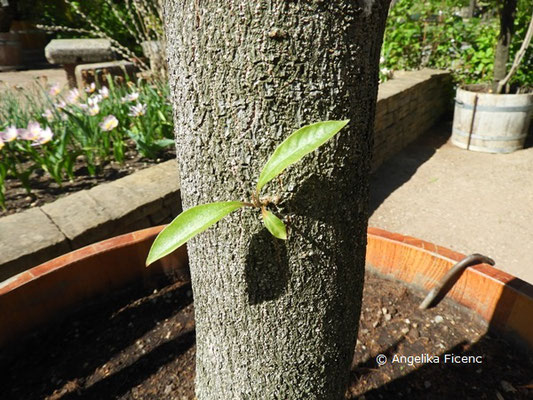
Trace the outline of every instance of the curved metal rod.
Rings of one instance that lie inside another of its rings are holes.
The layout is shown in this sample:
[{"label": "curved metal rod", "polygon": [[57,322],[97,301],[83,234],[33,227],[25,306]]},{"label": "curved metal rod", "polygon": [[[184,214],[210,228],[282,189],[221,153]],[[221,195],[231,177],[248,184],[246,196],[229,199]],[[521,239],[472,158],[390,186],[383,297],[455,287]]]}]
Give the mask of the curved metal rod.
[{"label": "curved metal rod", "polygon": [[476,253],[468,256],[454,265],[443,277],[433,289],[432,288],[426,297],[419,306],[419,309],[427,309],[436,306],[444,297],[460,277],[466,268],[473,265],[484,263],[491,265],[495,264],[494,260],[486,256]]}]

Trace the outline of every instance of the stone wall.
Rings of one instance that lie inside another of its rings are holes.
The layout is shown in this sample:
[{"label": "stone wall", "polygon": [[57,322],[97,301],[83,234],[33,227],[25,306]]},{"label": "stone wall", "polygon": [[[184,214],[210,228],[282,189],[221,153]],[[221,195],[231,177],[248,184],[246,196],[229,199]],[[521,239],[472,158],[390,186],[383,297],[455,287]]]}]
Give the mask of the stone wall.
[{"label": "stone wall", "polygon": [[[0,281],[71,250],[127,232],[166,223],[181,212],[178,169],[174,159],[134,173],[126,177],[63,197],[52,203],[30,209],[20,213],[0,218]],[[394,79],[380,85],[376,114],[374,151],[372,167],[375,171],[382,163],[432,126],[444,113],[450,98],[450,77],[448,73],[432,70],[397,73]]]},{"label": "stone wall", "polygon": [[170,160],[160,164],[134,173],[126,177],[66,196],[51,203],[15,214],[0,218],[0,281],[5,279],[64,253],[98,241],[132,231],[166,223],[181,212],[181,205],[178,168],[175,160]]},{"label": "stone wall", "polygon": [[373,172],[385,161],[434,125],[450,107],[451,96],[453,96],[451,78],[448,72],[436,70],[424,69],[419,71],[404,71],[396,72],[393,79],[381,84],[379,88],[376,114],[374,140],[374,151],[372,165]]}]

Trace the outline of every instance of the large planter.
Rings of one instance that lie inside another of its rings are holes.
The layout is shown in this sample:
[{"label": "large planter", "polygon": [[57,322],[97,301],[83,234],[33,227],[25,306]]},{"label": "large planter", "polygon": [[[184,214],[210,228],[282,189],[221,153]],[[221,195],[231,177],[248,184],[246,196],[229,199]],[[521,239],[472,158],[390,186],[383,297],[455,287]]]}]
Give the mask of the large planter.
[{"label": "large planter", "polygon": [[5,7],[4,2],[0,2],[0,33],[9,31],[13,17],[12,7],[6,6]]},{"label": "large planter", "polygon": [[484,85],[471,85],[457,89],[451,142],[458,147],[469,150],[492,153],[509,153],[523,148],[533,113],[533,93],[521,94],[498,94],[484,93]]},{"label": "large planter", "polygon": [[14,20],[11,25],[11,32],[19,35],[21,43],[21,61],[24,66],[29,67],[47,62],[44,55],[44,50],[48,40],[45,32],[36,28],[34,24],[26,21]]},{"label": "large planter", "polygon": [[20,39],[20,35],[16,33],[6,32],[0,32],[0,72],[13,70],[21,67],[22,61],[22,43]]},{"label": "large planter", "polygon": [[[153,279],[165,273],[187,272],[187,255],[184,247],[148,268],[144,267],[145,258],[152,242],[162,227],[155,227],[112,238],[69,253],[20,274],[0,284],[0,347],[16,340],[21,335],[73,310],[105,293],[116,290],[135,282]],[[518,340],[533,351],[533,325],[530,320],[533,315],[533,286],[521,280],[487,265],[483,264],[466,270],[447,296],[480,315],[495,329]],[[368,228],[367,267],[380,273],[422,289],[430,289],[463,255],[421,240],[373,228]]]},{"label": "large planter", "polygon": [[187,258],[185,247],[180,248],[174,253],[156,262],[149,268],[145,268],[145,261],[151,244],[162,227],[154,227],[119,236],[90,245],[66,254],[16,275],[0,284],[0,347],[16,338],[21,334],[29,332],[42,325],[106,294],[120,289],[137,282],[149,282],[166,273],[178,273],[186,270]]}]

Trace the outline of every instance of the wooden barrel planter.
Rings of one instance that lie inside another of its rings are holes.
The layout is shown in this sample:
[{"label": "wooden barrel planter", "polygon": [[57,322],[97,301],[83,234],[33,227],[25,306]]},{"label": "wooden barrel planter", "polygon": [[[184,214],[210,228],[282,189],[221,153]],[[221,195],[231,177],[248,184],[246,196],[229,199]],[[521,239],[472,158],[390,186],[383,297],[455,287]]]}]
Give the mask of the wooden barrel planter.
[{"label": "wooden barrel planter", "polygon": [[533,114],[533,93],[519,94],[493,94],[484,92],[485,85],[470,85],[463,88],[458,88],[455,101],[455,107],[451,141],[455,145],[461,148],[474,151],[493,153],[509,153],[523,148],[529,129],[530,122]]},{"label": "wooden barrel planter", "polygon": [[14,70],[21,67],[22,61],[22,45],[19,34],[10,32],[0,32],[0,72]]},{"label": "wooden barrel planter", "polygon": [[14,20],[11,25],[11,32],[16,33],[19,35],[21,43],[21,62],[24,66],[29,67],[45,63],[46,61],[44,54],[44,49],[48,41],[45,32],[36,28],[36,26],[30,22]]},{"label": "wooden barrel planter", "polygon": [[[23,335],[102,296],[136,282],[148,281],[162,275],[171,273],[181,275],[188,273],[186,251],[184,247],[157,262],[148,269],[144,267],[145,258],[156,235],[164,227],[160,226],[123,235],[94,244],[64,255],[26,271],[0,284],[0,348],[18,339]],[[495,329],[517,340],[533,351],[533,326],[530,321],[533,314],[533,286],[500,270],[482,264],[467,269],[448,294],[450,298],[481,316]],[[368,228],[367,267],[377,272],[418,288],[429,289],[464,255],[424,241],[374,228]]]}]

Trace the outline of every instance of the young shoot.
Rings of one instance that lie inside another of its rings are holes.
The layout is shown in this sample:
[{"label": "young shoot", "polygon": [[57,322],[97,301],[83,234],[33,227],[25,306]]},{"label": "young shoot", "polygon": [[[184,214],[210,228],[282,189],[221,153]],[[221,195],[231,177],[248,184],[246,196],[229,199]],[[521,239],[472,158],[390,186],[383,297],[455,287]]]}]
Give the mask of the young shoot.
[{"label": "young shoot", "polygon": [[287,240],[287,233],[285,224],[268,209],[269,204],[279,202],[280,198],[260,198],[261,189],[269,182],[278,176],[289,166],[297,162],[305,156],[315,150],[336,134],[348,124],[349,120],[341,121],[324,121],[305,126],[294,132],[278,146],[261,171],[255,191],[250,202],[234,201],[210,203],[196,206],[184,211],[159,233],[152,245],[146,261],[147,266],[174,251],[193,237],[207,229],[232,212],[243,207],[249,207],[259,209],[265,226],[272,235],[278,239]]}]

